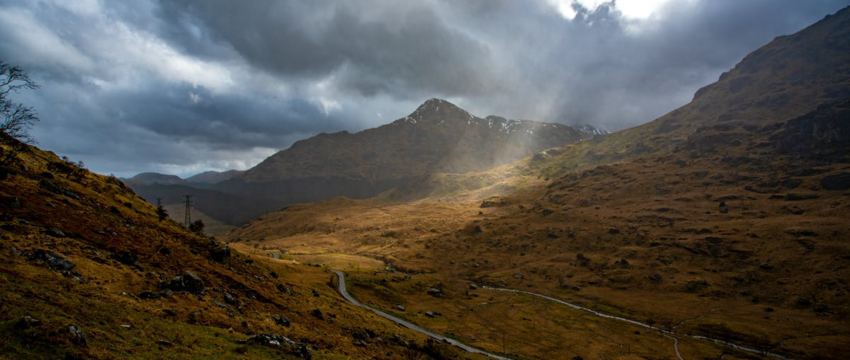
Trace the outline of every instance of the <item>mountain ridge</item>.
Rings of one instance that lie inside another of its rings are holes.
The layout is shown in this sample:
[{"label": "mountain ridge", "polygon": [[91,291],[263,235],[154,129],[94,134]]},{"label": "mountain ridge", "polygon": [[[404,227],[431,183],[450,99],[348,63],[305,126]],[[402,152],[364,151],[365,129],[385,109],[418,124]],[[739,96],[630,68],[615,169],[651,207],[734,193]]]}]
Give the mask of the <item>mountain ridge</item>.
[{"label": "mountain ridge", "polygon": [[[409,115],[384,125],[354,133],[347,132],[323,133],[295,143],[288,149],[278,152],[238,177],[247,182],[265,182],[302,177],[342,176],[350,179],[391,180],[442,172],[457,173],[483,170],[514,161],[540,150],[590,138],[602,132],[587,125],[578,130],[567,125],[526,120],[510,120],[492,115],[485,118],[477,117],[447,101],[434,98],[426,101]],[[339,153],[330,153],[328,148],[342,147],[346,150]],[[394,157],[387,158],[386,153],[394,153]]]}]

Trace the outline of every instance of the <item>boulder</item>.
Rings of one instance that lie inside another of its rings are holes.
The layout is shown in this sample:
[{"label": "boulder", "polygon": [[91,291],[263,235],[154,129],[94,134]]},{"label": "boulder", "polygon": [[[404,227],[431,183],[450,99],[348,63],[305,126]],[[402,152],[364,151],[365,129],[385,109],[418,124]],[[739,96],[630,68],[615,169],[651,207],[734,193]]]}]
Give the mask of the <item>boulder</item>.
[{"label": "boulder", "polygon": [[111,255],[110,258],[114,259],[119,262],[126,265],[134,265],[137,260],[137,255],[133,251],[127,250],[129,251],[118,252]]},{"label": "boulder", "polygon": [[285,316],[281,315],[275,315],[271,317],[275,322],[277,324],[285,327],[289,327],[290,325],[290,321]]},{"label": "boulder", "polygon": [[282,284],[277,284],[276,287],[278,291],[285,293],[288,295],[292,295],[292,291],[288,288]]},{"label": "boulder", "polygon": [[204,281],[200,277],[195,274],[191,272],[186,271],[172,279],[169,288],[175,291],[184,291],[189,292],[195,294],[199,294],[203,292],[205,288]]},{"label": "boulder", "polygon": [[224,299],[227,304],[230,304],[235,306],[239,306],[240,304],[238,300],[232,295],[229,293],[225,292],[224,295]]},{"label": "boulder", "polygon": [[77,265],[65,258],[57,254],[50,251],[44,250],[36,250],[32,255],[32,259],[46,264],[50,268],[57,271],[69,271]]},{"label": "boulder", "polygon": [[41,321],[40,320],[28,315],[21,317],[15,325],[16,329],[25,330],[31,329],[37,327],[41,325]]},{"label": "boulder", "polygon": [[434,296],[440,296],[442,291],[440,289],[436,288],[430,288],[427,292],[427,294]]},{"label": "boulder", "polygon": [[846,190],[850,188],[850,173],[844,172],[839,174],[831,175],[827,176],[821,179],[821,185],[824,189],[831,190]]},{"label": "boulder", "polygon": [[210,255],[211,259],[217,262],[222,262],[231,255],[228,245],[224,245],[224,246],[211,250]]},{"label": "boulder", "polygon": [[579,266],[584,266],[584,267],[588,266],[591,260],[581,253],[580,253],[576,255],[576,258]]},{"label": "boulder", "polygon": [[45,232],[47,235],[59,238],[63,238],[66,236],[64,232],[59,229],[55,227],[49,227]]},{"label": "boulder", "polygon": [[64,329],[64,331],[67,335],[71,342],[78,345],[86,345],[87,341],[85,333],[78,327],[74,325],[71,325]]}]

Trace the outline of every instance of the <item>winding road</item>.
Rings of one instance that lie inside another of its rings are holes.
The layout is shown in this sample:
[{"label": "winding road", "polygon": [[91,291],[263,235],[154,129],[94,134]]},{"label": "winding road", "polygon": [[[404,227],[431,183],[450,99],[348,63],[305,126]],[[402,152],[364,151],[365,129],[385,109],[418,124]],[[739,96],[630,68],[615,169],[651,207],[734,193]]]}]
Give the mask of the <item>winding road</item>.
[{"label": "winding road", "polygon": [[[635,320],[607,314],[541,294],[520,290],[483,286],[480,288],[488,290],[519,293],[541,298],[579,310],[587,312],[600,317],[629,323],[638,326],[658,331],[674,340],[674,348],[678,358],[683,359],[678,350],[678,340],[675,336],[689,337],[695,339],[705,340],[724,345],[738,350],[777,358],[783,360],[796,360],[780,354],[755,349],[721,340],[711,338],[699,335],[687,334],[655,327]],[[338,291],[346,300],[357,306],[362,307],[400,325],[460,348],[468,352],[481,354],[496,359],[509,360],[507,358],[480,350],[447,337],[433,333],[412,323],[398,318],[363,304],[358,301],[347,292],[345,284],[344,275],[341,271],[333,270],[339,279]]]},{"label": "winding road", "polygon": [[471,353],[475,353],[487,356],[495,359],[506,360],[510,359],[481,350],[470,346],[453,339],[431,332],[414,324],[381,311],[368,306],[361,303],[348,293],[346,288],[344,275],[341,271],[333,270],[338,278],[338,292],[348,301],[355,305],[369,310],[380,316],[398,324],[402,326],[418,332],[440,341],[450,344]]},{"label": "winding road", "polygon": [[[603,313],[541,294],[520,290],[482,286],[482,288],[487,290],[520,293],[541,298],[571,307],[575,309],[588,312],[600,317],[622,321],[661,332],[663,334],[671,336],[675,335],[710,341],[730,347],[739,350],[756,354],[769,356],[784,360],[795,360],[795,359],[771,352],[759,350],[721,340],[711,338],[699,335],[685,334],[659,328],[634,320]],[[679,359],[683,359],[678,350],[678,341],[674,336],[674,348]]]}]

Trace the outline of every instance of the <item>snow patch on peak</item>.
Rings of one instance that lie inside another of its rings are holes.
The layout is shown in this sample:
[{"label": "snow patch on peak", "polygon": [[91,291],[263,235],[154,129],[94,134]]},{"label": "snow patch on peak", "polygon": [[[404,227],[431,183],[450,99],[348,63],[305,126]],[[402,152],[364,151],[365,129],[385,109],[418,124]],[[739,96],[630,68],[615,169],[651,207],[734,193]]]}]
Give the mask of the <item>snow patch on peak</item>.
[{"label": "snow patch on peak", "polygon": [[611,132],[601,127],[598,128],[588,124],[582,124],[578,125],[571,126],[575,129],[582,133],[593,135],[603,135],[608,134]]}]

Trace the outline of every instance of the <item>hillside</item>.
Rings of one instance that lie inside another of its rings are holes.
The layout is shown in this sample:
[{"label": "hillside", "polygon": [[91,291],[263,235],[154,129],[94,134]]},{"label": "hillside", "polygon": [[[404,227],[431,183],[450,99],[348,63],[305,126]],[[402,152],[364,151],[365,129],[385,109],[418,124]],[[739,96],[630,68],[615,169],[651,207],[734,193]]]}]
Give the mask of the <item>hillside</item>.
[{"label": "hillside", "polygon": [[236,170],[230,170],[221,172],[215,171],[208,171],[197,174],[189,177],[185,179],[187,182],[194,183],[211,184],[215,184],[223,181],[228,180],[242,173],[242,171]]},{"label": "hillside", "polygon": [[821,105],[838,103],[850,97],[850,11],[846,8],[792,35],[781,36],[748,55],[732,69],[722,74],[718,81],[697,91],[690,103],[644,125],[598,138],[592,143],[584,142],[565,147],[559,154],[548,161],[531,165],[534,172],[552,176],[590,166],[627,160],[653,153],[673,150],[682,145],[690,136],[714,127],[745,127],[749,129],[772,125],[815,111]]},{"label": "hillside", "polygon": [[273,259],[265,251],[253,256],[238,252],[213,239],[192,234],[170,220],[158,221],[154,209],[115,178],[97,175],[46,152],[5,137],[0,152],[4,160],[0,167],[0,251],[4,255],[0,270],[0,358],[5,359],[228,358],[370,359],[375,358],[476,358],[395,325],[345,301],[327,283],[331,274],[326,268]]},{"label": "hillside", "polygon": [[[340,199],[292,206],[267,215],[223,237],[241,250],[248,243],[279,249],[294,259],[307,258],[329,261],[327,253],[382,259],[391,271],[385,273],[357,272],[353,293],[392,313],[397,303],[419,314],[417,321],[436,331],[523,358],[620,358],[624,359],[691,358],[753,359],[757,358],[842,359],[850,338],[846,298],[850,293],[850,245],[846,240],[850,230],[850,106],[848,102],[850,10],[845,9],[793,35],[781,37],[749,55],[716,82],[699,91],[691,103],[645,125],[540,153],[519,162],[476,173],[431,177],[408,190],[430,194],[428,199],[409,203]],[[610,317],[594,316],[553,299],[600,312]],[[481,285],[514,290],[496,292]],[[440,317],[423,315],[427,311],[440,311]],[[515,291],[529,291],[549,298]]]}]

